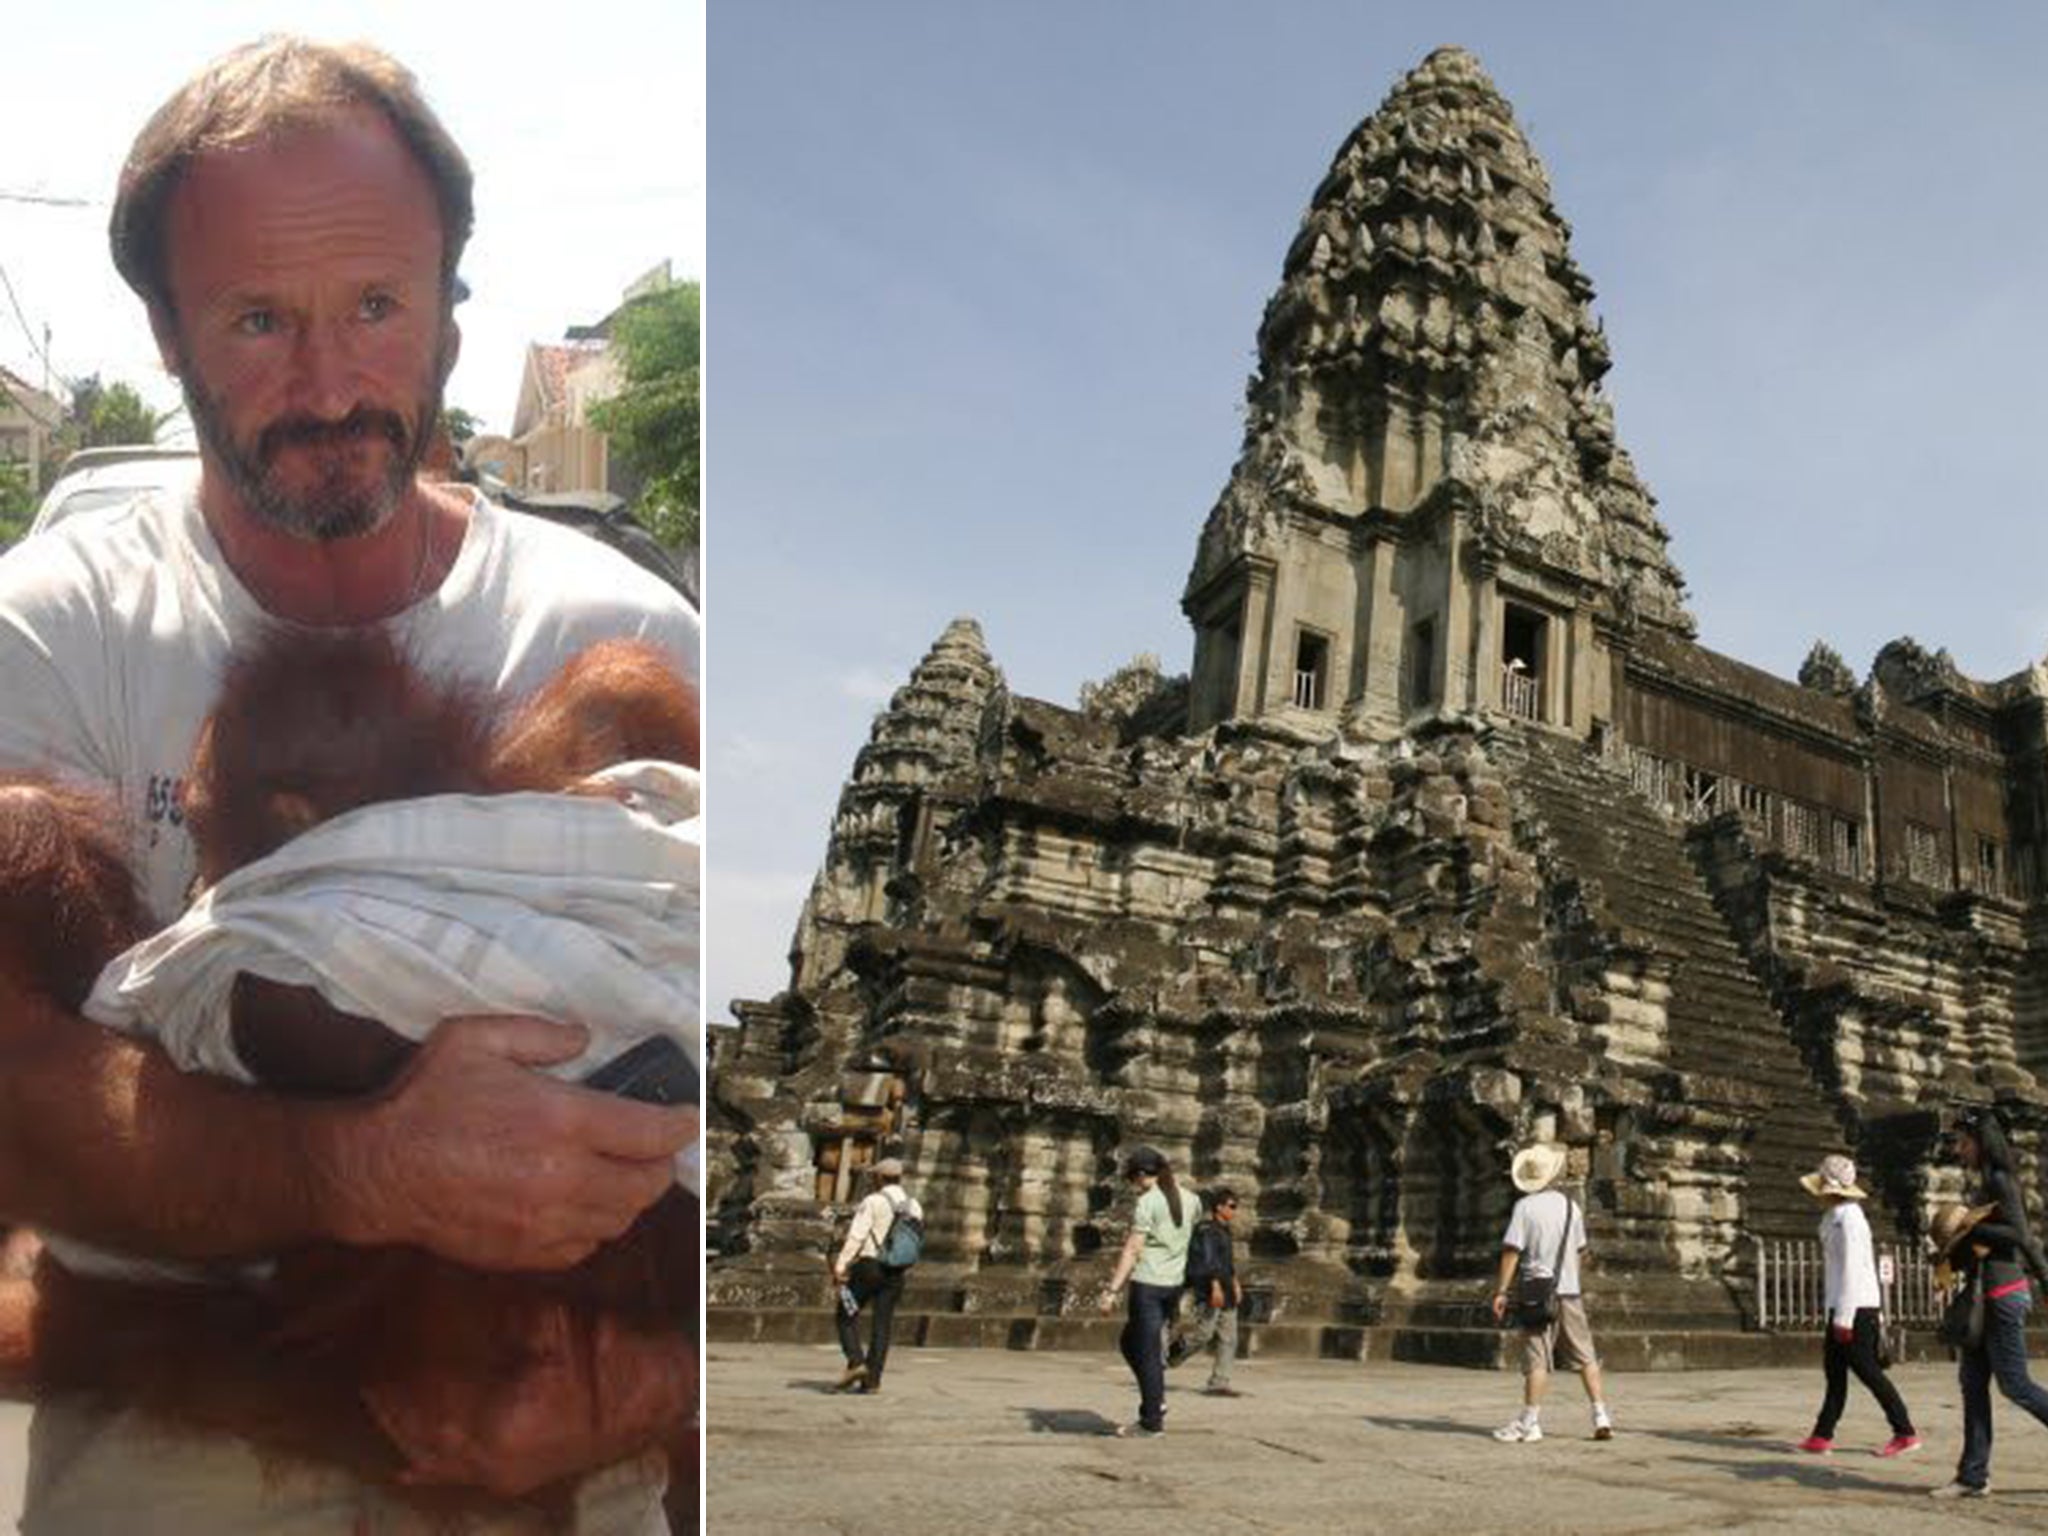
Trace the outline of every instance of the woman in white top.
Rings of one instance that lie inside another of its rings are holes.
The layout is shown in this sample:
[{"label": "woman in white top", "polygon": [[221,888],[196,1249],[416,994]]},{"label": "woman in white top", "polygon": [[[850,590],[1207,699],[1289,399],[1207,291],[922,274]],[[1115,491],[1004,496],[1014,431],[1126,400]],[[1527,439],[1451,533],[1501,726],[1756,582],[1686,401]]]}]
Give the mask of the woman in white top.
[{"label": "woman in white top", "polygon": [[1859,1204],[1868,1195],[1856,1185],[1856,1169],[1850,1158],[1837,1154],[1824,1157],[1815,1172],[1800,1177],[1803,1187],[1822,1201],[1825,1211],[1818,1228],[1825,1262],[1824,1302],[1828,1318],[1823,1357],[1826,1388],[1813,1432],[1797,1449],[1814,1454],[1830,1454],[1836,1426],[1846,1404],[1848,1375],[1852,1370],[1881,1406],[1891,1427],[1891,1439],[1874,1453],[1887,1459],[1918,1449],[1921,1445],[1904,1402],[1878,1357],[1882,1299],[1869,1225]]}]

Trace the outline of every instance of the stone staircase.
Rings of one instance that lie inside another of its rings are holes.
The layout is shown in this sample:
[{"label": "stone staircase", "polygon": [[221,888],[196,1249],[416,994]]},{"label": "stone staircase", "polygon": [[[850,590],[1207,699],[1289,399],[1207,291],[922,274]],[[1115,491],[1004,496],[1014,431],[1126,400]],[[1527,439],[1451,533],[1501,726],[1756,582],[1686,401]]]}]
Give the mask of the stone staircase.
[{"label": "stone staircase", "polygon": [[[1667,967],[1665,1061],[1681,1096],[1712,1096],[1717,1082],[1737,1074],[1756,1091],[1746,1115],[1753,1125],[1741,1148],[1739,1232],[1750,1237],[1810,1237],[1818,1210],[1796,1181],[1823,1153],[1844,1147],[1845,1129],[1836,1106],[1814,1077],[1688,855],[1684,831],[1632,788],[1624,773],[1580,744],[1538,729],[1501,730],[1488,750],[1509,764],[1524,831],[1547,839],[1553,865],[1576,877],[1587,917],[1597,930],[1652,953]],[[1743,1244],[1733,1255],[1738,1270],[1747,1267]]]}]

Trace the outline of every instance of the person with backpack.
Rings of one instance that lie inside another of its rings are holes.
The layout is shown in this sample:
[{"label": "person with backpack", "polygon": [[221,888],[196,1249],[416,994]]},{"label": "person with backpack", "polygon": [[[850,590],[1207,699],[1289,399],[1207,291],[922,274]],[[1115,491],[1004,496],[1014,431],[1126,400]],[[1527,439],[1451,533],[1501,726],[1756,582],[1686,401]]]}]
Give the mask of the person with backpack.
[{"label": "person with backpack", "polygon": [[1213,1346],[1214,1361],[1204,1395],[1224,1397],[1243,1395],[1229,1384],[1237,1346],[1238,1313],[1243,1301],[1242,1286],[1235,1274],[1231,1224],[1238,1206],[1234,1191],[1221,1186],[1206,1196],[1210,1215],[1197,1225],[1189,1245],[1184,1282],[1195,1303],[1195,1317],[1189,1328],[1171,1341],[1166,1362],[1169,1369],[1179,1366],[1186,1358]]},{"label": "person with backpack", "polygon": [[1104,1314],[1113,1310],[1118,1294],[1128,1280],[1127,1320],[1118,1343],[1141,1391],[1139,1419],[1114,1431],[1119,1437],[1149,1439],[1164,1434],[1165,1390],[1165,1333],[1174,1316],[1185,1277],[1187,1251],[1197,1220],[1197,1202],[1179,1191],[1166,1157],[1154,1147],[1140,1146],[1123,1161],[1123,1176],[1139,1191],[1130,1230],[1100,1304]]},{"label": "person with backpack", "polygon": [[1510,1178],[1520,1193],[1504,1236],[1492,1309],[1495,1319],[1519,1330],[1525,1402],[1518,1417],[1492,1432],[1498,1441],[1530,1444],[1541,1440],[1540,1407],[1552,1369],[1578,1369],[1591,1409],[1594,1439],[1607,1440],[1613,1436],[1613,1421],[1602,1395],[1602,1377],[1583,1303],[1579,1260],[1587,1244],[1583,1215],[1575,1201],[1556,1185],[1566,1169],[1566,1152],[1559,1145],[1535,1144],[1518,1152],[1511,1163]]},{"label": "person with backpack", "polygon": [[[922,1207],[900,1186],[904,1167],[899,1159],[889,1156],[876,1162],[870,1171],[875,1186],[857,1206],[832,1270],[836,1290],[838,1338],[847,1363],[835,1389],[873,1395],[880,1391],[894,1313],[909,1270],[921,1256],[924,1233]],[[872,1309],[871,1339],[864,1353],[859,1338],[859,1315],[865,1309]]]},{"label": "person with backpack", "polygon": [[1811,1435],[1795,1448],[1804,1453],[1823,1455],[1831,1453],[1835,1431],[1846,1403],[1848,1376],[1852,1371],[1878,1402],[1890,1425],[1891,1438],[1874,1453],[1885,1459],[1916,1451],[1922,1446],[1904,1401],[1887,1374],[1882,1351],[1882,1292],[1869,1224],[1859,1205],[1868,1195],[1858,1186],[1856,1165],[1844,1154],[1823,1156],[1816,1171],[1801,1176],[1801,1185],[1825,1205],[1819,1231],[1824,1260],[1824,1306],[1828,1316],[1823,1348],[1824,1398]]}]

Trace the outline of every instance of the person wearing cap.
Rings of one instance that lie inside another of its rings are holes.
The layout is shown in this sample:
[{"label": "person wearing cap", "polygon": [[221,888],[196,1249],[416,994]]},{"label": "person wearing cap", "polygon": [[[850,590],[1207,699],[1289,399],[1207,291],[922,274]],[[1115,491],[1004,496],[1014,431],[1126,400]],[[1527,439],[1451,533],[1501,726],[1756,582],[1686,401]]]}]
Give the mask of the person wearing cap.
[{"label": "person wearing cap", "polygon": [[2031,1232],[2004,1129],[1991,1109],[1966,1110],[1956,1124],[1952,1140],[1957,1158],[1976,1181],[1972,1203],[1981,1209],[1949,1223],[1950,1259],[1963,1283],[1982,1286],[1984,1324],[1981,1342],[1958,1349],[1958,1371],[1965,1418],[1964,1443],[1953,1480],[1930,1491],[1938,1498],[1982,1497],[1990,1491],[1989,1468],[1993,1437],[1990,1385],[1994,1378],[2005,1397],[2048,1426],[2048,1391],[2029,1377],[2024,1329],[2031,1304],[2029,1273],[2038,1282],[2048,1279],[2048,1263]]},{"label": "person wearing cap", "polygon": [[1233,1398],[1243,1395],[1229,1383],[1237,1349],[1239,1307],[1243,1304],[1243,1287],[1235,1272],[1232,1227],[1238,1204],[1234,1190],[1219,1186],[1203,1198],[1210,1215],[1196,1226],[1186,1258],[1185,1284],[1195,1303],[1194,1320],[1186,1332],[1173,1337],[1165,1362],[1171,1371],[1191,1356],[1213,1349],[1214,1360],[1204,1395]]},{"label": "person wearing cap", "polygon": [[1199,1201],[1179,1190],[1166,1157],[1154,1147],[1140,1146],[1125,1158],[1122,1175],[1139,1191],[1130,1231],[1101,1300],[1101,1311],[1108,1314],[1128,1281],[1127,1320],[1119,1340],[1120,1350],[1139,1386],[1140,1417],[1115,1431],[1122,1438],[1149,1438],[1164,1434],[1165,1392],[1165,1334],[1173,1320],[1184,1281],[1188,1247],[1198,1219]]},{"label": "person wearing cap", "polygon": [[1556,1280],[1557,1315],[1547,1326],[1521,1329],[1521,1361],[1524,1379],[1523,1406],[1517,1417],[1493,1432],[1496,1439],[1510,1444],[1541,1441],[1540,1409],[1553,1369],[1577,1369],[1590,1405],[1594,1439],[1612,1439],[1614,1422],[1603,1397],[1601,1372],[1583,1301],[1579,1263],[1587,1244],[1582,1211],[1557,1185],[1566,1168],[1566,1154],[1561,1147],[1541,1142],[1517,1153],[1511,1165],[1511,1179],[1519,1193],[1504,1238],[1492,1308],[1496,1322],[1504,1321],[1517,1272]]},{"label": "person wearing cap", "polygon": [[1828,1318],[1823,1350],[1825,1393],[1812,1433],[1796,1448],[1804,1453],[1830,1454],[1835,1431],[1846,1403],[1848,1375],[1852,1372],[1876,1399],[1890,1424],[1891,1438],[1875,1454],[1889,1459],[1921,1448],[1905,1403],[1880,1360],[1881,1294],[1869,1224],[1860,1206],[1868,1194],[1857,1185],[1857,1169],[1847,1156],[1832,1154],[1823,1158],[1815,1171],[1801,1176],[1801,1185],[1825,1205],[1819,1229],[1824,1259],[1824,1304]]},{"label": "person wearing cap", "polygon": [[[908,1270],[882,1263],[883,1245],[900,1215],[923,1221],[921,1205],[900,1187],[904,1166],[896,1157],[885,1157],[871,1166],[870,1175],[874,1186],[858,1205],[831,1270],[840,1301],[836,1313],[838,1338],[847,1363],[836,1390],[873,1394],[880,1391],[895,1308],[903,1289]],[[871,1309],[871,1339],[864,1354],[859,1337],[859,1314]]]}]

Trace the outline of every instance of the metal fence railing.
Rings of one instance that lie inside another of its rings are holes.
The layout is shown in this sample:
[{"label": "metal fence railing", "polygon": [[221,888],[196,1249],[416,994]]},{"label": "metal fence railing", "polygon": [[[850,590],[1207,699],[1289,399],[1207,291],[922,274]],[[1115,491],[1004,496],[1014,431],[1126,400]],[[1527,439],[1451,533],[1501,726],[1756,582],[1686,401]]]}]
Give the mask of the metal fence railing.
[{"label": "metal fence railing", "polygon": [[1533,721],[1541,718],[1539,681],[1536,675],[1517,666],[1509,665],[1502,668],[1502,706],[1508,714]]},{"label": "metal fence railing", "polygon": [[[1780,1332],[1821,1328],[1825,1320],[1824,1288],[1825,1263],[1818,1239],[1753,1239],[1756,1326],[1765,1331]],[[1933,1285],[1933,1266],[1924,1256],[1880,1246],[1877,1257],[1883,1312],[1890,1327],[1932,1326],[1939,1319],[1941,1300]]]}]

